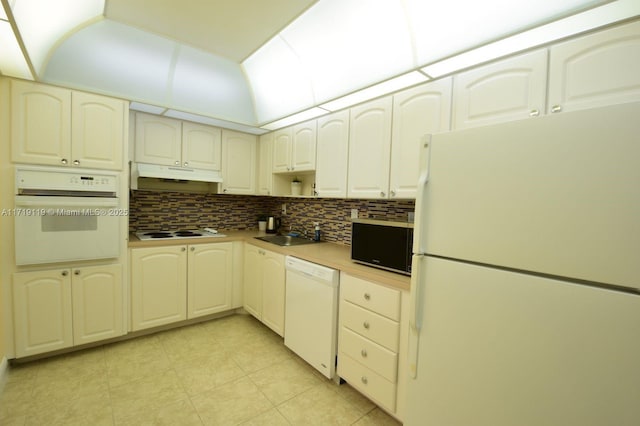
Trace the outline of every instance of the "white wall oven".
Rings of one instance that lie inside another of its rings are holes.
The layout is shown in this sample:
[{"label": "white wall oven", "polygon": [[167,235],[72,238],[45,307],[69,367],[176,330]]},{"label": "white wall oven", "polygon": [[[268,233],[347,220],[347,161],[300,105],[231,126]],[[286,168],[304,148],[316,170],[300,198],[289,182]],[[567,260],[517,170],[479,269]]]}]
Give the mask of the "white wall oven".
[{"label": "white wall oven", "polygon": [[118,194],[118,176],[114,173],[76,169],[71,170],[25,166],[16,168],[15,181],[16,185],[14,214],[15,218],[15,253],[17,265],[22,265],[114,258],[120,255],[120,217],[128,212],[120,206]]}]

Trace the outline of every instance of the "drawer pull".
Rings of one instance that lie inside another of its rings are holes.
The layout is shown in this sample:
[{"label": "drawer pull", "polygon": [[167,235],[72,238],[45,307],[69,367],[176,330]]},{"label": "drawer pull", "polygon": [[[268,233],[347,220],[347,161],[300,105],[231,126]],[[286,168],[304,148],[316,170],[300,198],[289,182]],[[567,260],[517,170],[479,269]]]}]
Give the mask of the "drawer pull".
[{"label": "drawer pull", "polygon": [[368,385],[368,380],[366,376],[362,376],[361,378],[361,382],[366,385],[367,383]]},{"label": "drawer pull", "polygon": [[371,297],[369,293],[365,293],[364,295],[364,299],[368,301],[369,301]]},{"label": "drawer pull", "polygon": [[365,358],[367,357],[367,353],[366,349],[362,349],[361,351],[361,355],[364,359]]},{"label": "drawer pull", "polygon": [[364,328],[368,330],[370,327],[370,325],[368,321],[364,321],[363,326]]}]

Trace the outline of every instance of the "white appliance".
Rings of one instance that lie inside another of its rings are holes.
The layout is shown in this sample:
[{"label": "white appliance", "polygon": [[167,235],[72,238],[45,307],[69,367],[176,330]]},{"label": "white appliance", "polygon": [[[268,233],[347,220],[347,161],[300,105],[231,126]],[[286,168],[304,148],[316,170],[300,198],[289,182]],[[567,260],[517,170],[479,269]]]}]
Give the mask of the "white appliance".
[{"label": "white appliance", "polygon": [[285,259],[286,275],[285,318],[284,341],[285,345],[328,378],[334,378],[335,374],[337,349],[337,326],[339,275],[338,271],[324,266],[309,262],[287,255]]},{"label": "white appliance", "polygon": [[120,253],[120,221],[128,212],[120,207],[118,195],[118,176],[114,173],[99,171],[20,166],[15,170],[15,207],[14,211],[15,249],[16,265],[22,265],[113,258],[118,257]]},{"label": "white appliance", "polygon": [[218,183],[222,182],[222,174],[218,171],[195,169],[178,166],[171,166],[151,164],[141,163],[131,163],[131,178],[130,183],[131,189],[138,189],[139,178],[152,178],[169,180],[190,181],[195,181],[213,183]]},{"label": "white appliance", "polygon": [[406,425],[437,426],[588,426],[640,424],[640,178],[640,103],[634,103],[550,116],[433,136],[425,151],[426,161],[416,205],[409,352],[409,371]]}]

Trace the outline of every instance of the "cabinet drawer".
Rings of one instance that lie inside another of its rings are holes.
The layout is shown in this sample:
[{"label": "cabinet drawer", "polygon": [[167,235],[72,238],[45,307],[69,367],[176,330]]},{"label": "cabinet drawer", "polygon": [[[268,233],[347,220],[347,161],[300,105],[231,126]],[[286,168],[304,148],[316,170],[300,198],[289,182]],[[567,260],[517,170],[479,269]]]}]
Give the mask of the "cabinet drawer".
[{"label": "cabinet drawer", "polygon": [[346,380],[352,386],[364,394],[389,411],[395,412],[396,406],[397,385],[388,381],[381,376],[354,360],[346,354],[341,353],[338,362],[338,370],[339,376]]},{"label": "cabinet drawer", "polygon": [[388,318],[398,321],[400,316],[400,291],[389,288],[347,275],[348,274],[341,274],[341,293],[343,299],[373,311]]},{"label": "cabinet drawer", "polygon": [[340,342],[340,351],[367,367],[391,382],[395,383],[397,380],[397,353],[389,350],[343,327],[340,331],[341,335]]},{"label": "cabinet drawer", "polygon": [[398,352],[399,336],[399,323],[346,301],[342,301],[340,315],[342,325],[363,336],[381,345],[394,352]]}]

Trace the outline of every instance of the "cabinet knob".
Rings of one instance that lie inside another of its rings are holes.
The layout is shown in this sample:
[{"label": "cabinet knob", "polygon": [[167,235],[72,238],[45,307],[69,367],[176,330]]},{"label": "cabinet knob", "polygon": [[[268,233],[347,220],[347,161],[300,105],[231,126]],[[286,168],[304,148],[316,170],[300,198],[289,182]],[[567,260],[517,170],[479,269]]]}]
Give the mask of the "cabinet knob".
[{"label": "cabinet knob", "polygon": [[188,162],[184,162],[183,166],[184,164],[184,167],[186,167],[188,166]]},{"label": "cabinet knob", "polygon": [[557,113],[562,111],[562,106],[560,105],[554,105],[553,107],[552,105],[551,112],[553,113]]},{"label": "cabinet knob", "polygon": [[74,272],[74,275],[78,276],[81,273],[80,270],[76,269]]},{"label": "cabinet knob", "polygon": [[180,163],[179,161],[175,161],[174,163],[177,167],[178,165],[179,167]]},{"label": "cabinet knob", "polygon": [[370,323],[368,321],[364,321],[363,323],[363,327],[368,330],[370,327]]},{"label": "cabinet knob", "polygon": [[182,247],[181,250],[182,252],[186,251],[186,247]]},{"label": "cabinet knob", "polygon": [[380,194],[381,197],[385,197],[386,195],[387,194],[383,191],[381,191]]},{"label": "cabinet knob", "polygon": [[65,158],[61,159],[61,164],[62,164],[66,165],[68,162],[69,161]]},{"label": "cabinet knob", "polygon": [[364,359],[365,358],[367,357],[367,353],[366,349],[362,349],[361,351],[361,355]]},{"label": "cabinet knob", "polygon": [[68,275],[68,271],[65,270],[61,272],[61,275],[66,277]]},{"label": "cabinet knob", "polygon": [[75,160],[74,159],[73,164],[77,166],[80,165],[80,161],[79,160]]},{"label": "cabinet knob", "polygon": [[396,195],[396,192],[393,190],[390,191],[390,196],[393,197],[397,196]]},{"label": "cabinet knob", "polygon": [[370,294],[368,293],[364,293],[364,296],[363,296],[365,300],[369,301],[371,298]]},{"label": "cabinet knob", "polygon": [[224,188],[223,191],[225,194],[227,192],[227,188]]},{"label": "cabinet knob", "polygon": [[192,252],[195,251],[195,247],[191,247],[190,249]]},{"label": "cabinet knob", "polygon": [[540,111],[537,109],[532,109],[529,114],[530,117],[536,117],[540,115]]},{"label": "cabinet knob", "polygon": [[367,383],[368,385],[368,380],[366,376],[362,376],[361,378],[361,382],[366,385]]}]

